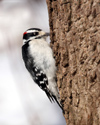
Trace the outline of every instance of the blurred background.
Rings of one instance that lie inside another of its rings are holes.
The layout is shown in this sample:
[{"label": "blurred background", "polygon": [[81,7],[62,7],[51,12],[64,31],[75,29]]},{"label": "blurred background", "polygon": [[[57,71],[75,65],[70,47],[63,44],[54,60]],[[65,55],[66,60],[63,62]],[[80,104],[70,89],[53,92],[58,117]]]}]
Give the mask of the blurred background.
[{"label": "blurred background", "polygon": [[0,125],[64,125],[66,124],[61,110],[56,103],[52,104],[50,102],[43,91],[35,84],[34,83],[29,74],[25,68],[24,63],[22,59],[21,49],[23,32],[29,28],[35,27],[36,28],[40,28],[48,32],[49,30],[48,13],[46,4],[46,0],[0,0]]}]

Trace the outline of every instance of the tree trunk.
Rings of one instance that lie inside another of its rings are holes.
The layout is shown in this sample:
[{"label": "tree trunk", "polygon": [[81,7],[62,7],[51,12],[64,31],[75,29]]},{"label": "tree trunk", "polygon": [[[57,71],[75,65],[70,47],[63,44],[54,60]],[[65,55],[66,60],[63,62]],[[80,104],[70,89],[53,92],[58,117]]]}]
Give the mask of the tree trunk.
[{"label": "tree trunk", "polygon": [[51,38],[51,47],[53,48],[54,54],[56,60],[56,64],[58,68],[57,73],[57,83],[59,88],[59,92],[61,97],[61,100],[64,106],[64,110],[65,112],[64,116],[66,120],[67,125],[100,125],[100,0],[88,0],[90,1],[84,0],[47,0],[48,9],[49,15],[49,19]]}]

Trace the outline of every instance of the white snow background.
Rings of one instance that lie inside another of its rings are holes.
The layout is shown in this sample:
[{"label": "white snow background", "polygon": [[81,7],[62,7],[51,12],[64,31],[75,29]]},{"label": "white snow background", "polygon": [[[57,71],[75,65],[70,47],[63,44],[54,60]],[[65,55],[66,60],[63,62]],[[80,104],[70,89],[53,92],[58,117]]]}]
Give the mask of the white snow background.
[{"label": "white snow background", "polygon": [[33,27],[42,29],[45,31],[49,31],[48,13],[47,8],[46,1],[44,0],[0,0],[0,125],[64,125],[66,124],[61,110],[58,106],[58,105],[54,103],[51,104],[50,102],[43,91],[35,84],[34,83],[28,72],[25,68],[22,58],[21,52],[22,40],[23,32],[29,28]]}]

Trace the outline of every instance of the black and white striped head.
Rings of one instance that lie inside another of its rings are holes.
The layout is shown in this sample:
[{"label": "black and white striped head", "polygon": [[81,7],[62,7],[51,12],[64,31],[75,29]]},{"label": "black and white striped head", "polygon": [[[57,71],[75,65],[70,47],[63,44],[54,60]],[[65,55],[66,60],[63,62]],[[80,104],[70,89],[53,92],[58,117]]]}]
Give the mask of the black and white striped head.
[{"label": "black and white striped head", "polygon": [[26,30],[23,35],[23,43],[24,45],[27,41],[35,39],[47,38],[45,37],[49,36],[49,33],[47,33],[38,28],[31,28],[27,30]]}]

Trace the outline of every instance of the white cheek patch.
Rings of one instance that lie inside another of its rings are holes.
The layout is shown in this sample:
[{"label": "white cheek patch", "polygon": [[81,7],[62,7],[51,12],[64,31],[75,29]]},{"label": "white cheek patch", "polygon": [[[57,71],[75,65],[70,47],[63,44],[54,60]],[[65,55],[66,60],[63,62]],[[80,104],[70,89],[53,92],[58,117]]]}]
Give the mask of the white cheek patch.
[{"label": "white cheek patch", "polygon": [[23,45],[27,42],[25,41],[27,40],[23,39]]}]

